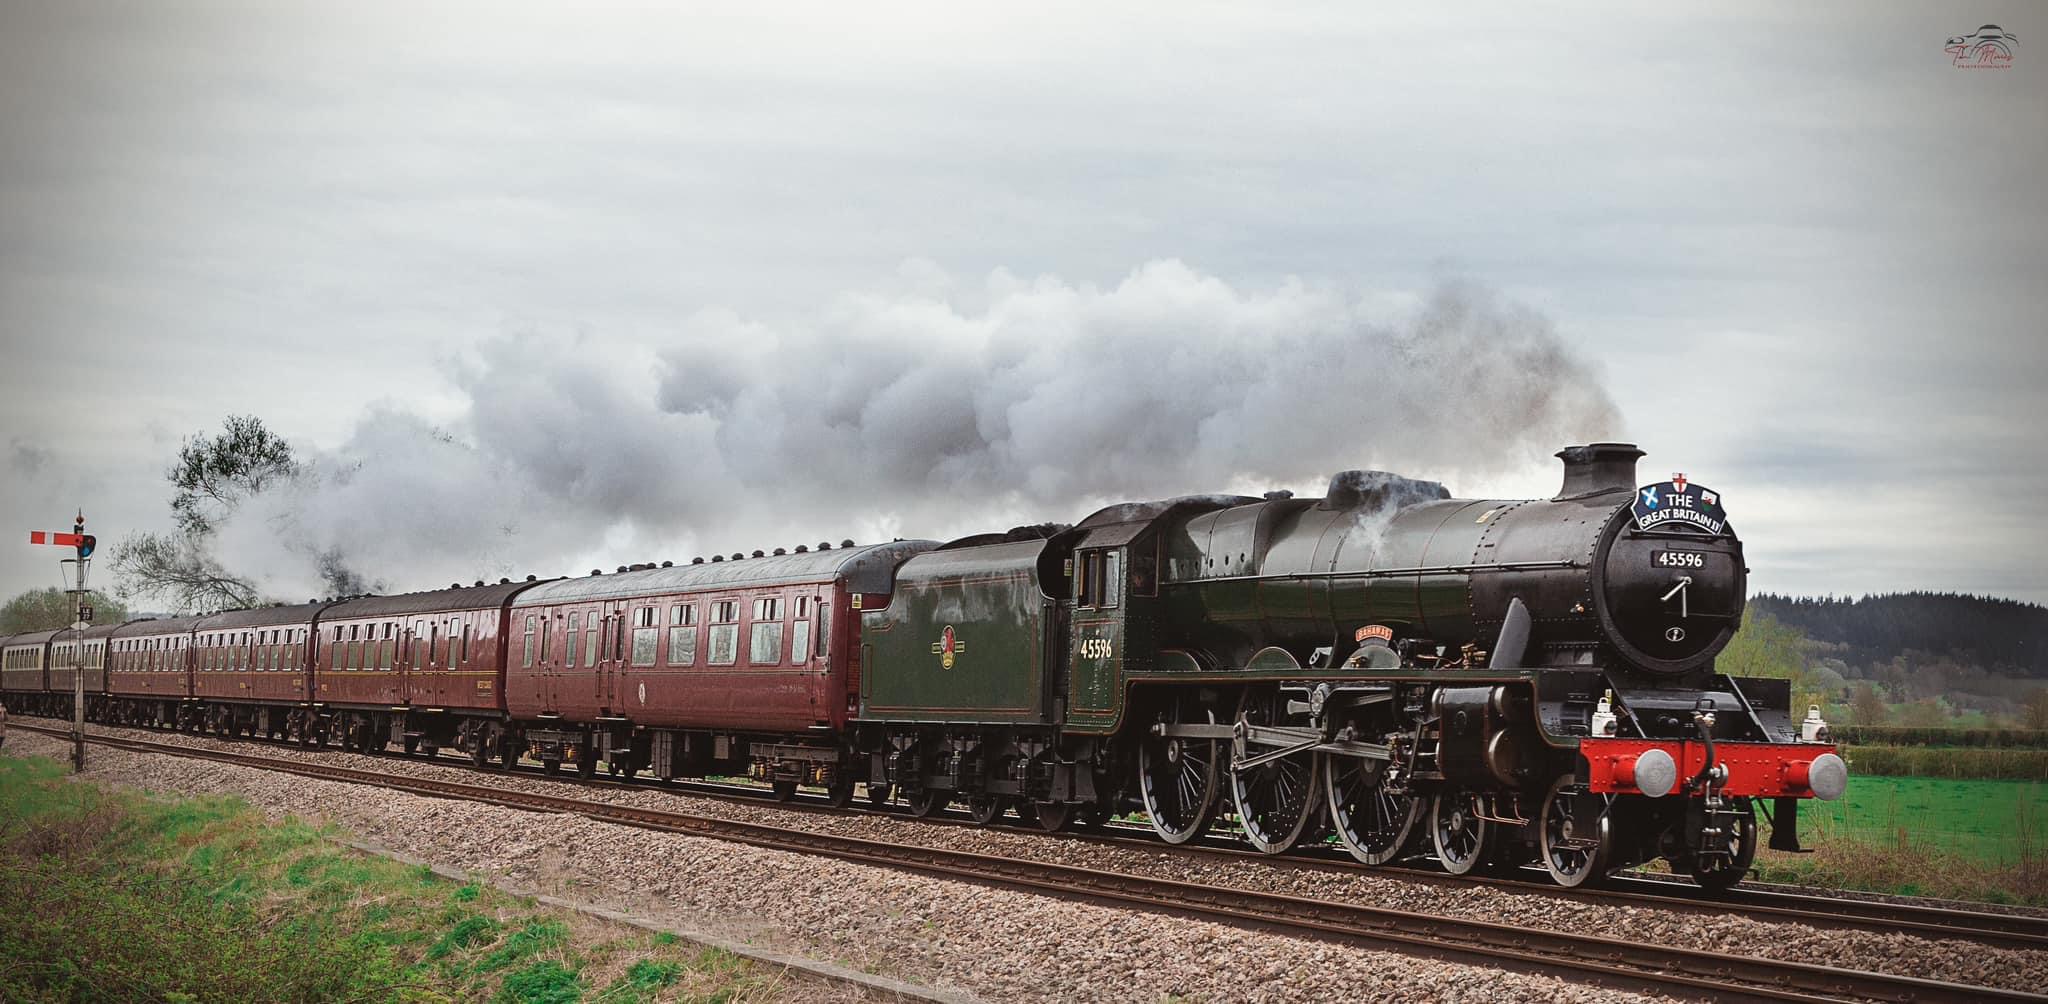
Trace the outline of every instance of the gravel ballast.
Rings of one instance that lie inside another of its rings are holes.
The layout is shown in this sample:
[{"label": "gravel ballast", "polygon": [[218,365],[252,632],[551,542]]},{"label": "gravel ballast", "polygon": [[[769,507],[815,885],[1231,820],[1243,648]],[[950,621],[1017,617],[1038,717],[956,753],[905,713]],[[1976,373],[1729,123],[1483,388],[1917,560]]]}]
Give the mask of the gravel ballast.
[{"label": "gravel ballast", "polygon": [[[724,933],[731,937],[996,1000],[1248,1000],[1638,1001],[1659,999],[1598,989],[1549,978],[1432,961],[1182,919],[619,825],[420,796],[203,761],[91,748],[86,778],[178,794],[234,793],[268,814],[334,822],[372,843],[467,871],[499,875],[519,885],[621,912]],[[67,744],[17,730],[9,737],[5,754],[63,757]],[[472,772],[412,763],[413,768],[474,779]],[[662,792],[632,792],[630,797],[678,801]],[[375,757],[376,767],[393,770],[394,760]]]},{"label": "gravel ballast", "polygon": [[[388,757],[365,757],[109,728],[108,733],[215,748],[257,749],[283,759],[305,759],[474,783],[483,776],[504,787],[701,814],[894,842],[930,845],[1204,883],[1371,904],[1525,926],[1655,941],[1668,945],[2026,990],[2048,983],[2048,954],[1988,948],[1959,940],[1929,939],[1902,934],[1833,930],[1733,916],[1709,917],[1645,907],[1573,902],[1538,892],[1519,892],[1481,885],[1450,887],[1358,871],[1337,873],[1256,860],[1223,860],[1166,850],[1047,838],[1037,833],[941,826],[882,814],[827,814],[644,789],[571,788],[530,775],[485,775],[459,767]],[[543,845],[524,857],[510,856],[506,869],[546,869],[556,865],[536,860],[548,852]],[[1139,914],[1116,914],[1171,926],[1186,926],[1189,922]],[[1065,957],[1083,938],[1069,934],[1052,957]],[[934,881],[885,871],[896,882],[922,886]],[[735,854],[737,846],[713,841],[722,854]],[[1311,942],[1281,939],[1319,949],[1338,950]],[[337,819],[364,833],[373,832],[337,815]],[[1121,951],[1113,941],[1103,943],[1103,951]],[[469,813],[476,810],[464,806],[444,812]]]}]

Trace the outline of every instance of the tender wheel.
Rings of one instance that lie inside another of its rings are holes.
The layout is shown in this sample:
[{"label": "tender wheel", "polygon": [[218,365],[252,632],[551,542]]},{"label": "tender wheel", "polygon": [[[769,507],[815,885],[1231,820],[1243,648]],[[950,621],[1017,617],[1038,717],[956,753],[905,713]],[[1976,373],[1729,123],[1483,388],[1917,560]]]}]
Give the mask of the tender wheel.
[{"label": "tender wheel", "polygon": [[1410,794],[1389,792],[1385,786],[1387,763],[1353,757],[1329,757],[1323,769],[1327,802],[1334,830],[1347,851],[1362,863],[1376,866],[1397,859],[1407,850],[1425,806],[1425,800]]},{"label": "tender wheel", "polygon": [[866,801],[871,808],[878,809],[886,807],[891,800],[893,793],[892,785],[886,783],[867,783],[866,788]]},{"label": "tender wheel", "polygon": [[1435,850],[1446,871],[1454,875],[1468,874],[1483,862],[1493,841],[1494,824],[1480,813],[1480,796],[1458,788],[1439,793],[1433,802],[1431,827]]},{"label": "tender wheel", "polygon": [[[1299,753],[1240,769],[1234,760],[1229,771],[1234,804],[1247,842],[1263,853],[1276,854],[1290,850],[1302,836],[1321,807],[1319,769],[1321,759],[1312,753]],[[1280,724],[1273,707],[1278,695],[1256,698],[1248,693],[1240,709],[1240,721],[1255,726]],[[1265,752],[1255,747],[1246,751],[1248,760]]]},{"label": "tender wheel", "polygon": [[1038,827],[1047,832],[1061,832],[1072,828],[1082,814],[1080,807],[1071,803],[1051,802],[1036,802],[1018,806],[1021,817],[1027,807],[1031,813],[1030,821],[1034,821]]},{"label": "tender wheel", "polygon": [[1710,892],[1724,892],[1741,881],[1752,866],[1756,850],[1757,825],[1753,805],[1748,798],[1737,798],[1735,802],[1739,817],[1732,838],[1732,856],[1690,858],[1685,869],[1699,886]]},{"label": "tender wheel", "polygon": [[1588,794],[1574,776],[1566,775],[1553,783],[1543,802],[1539,822],[1539,855],[1554,881],[1561,886],[1575,887],[1604,878],[1614,842],[1606,798]]},{"label": "tender wheel", "polygon": [[1100,801],[1082,806],[1077,816],[1076,825],[1085,832],[1100,832],[1116,814],[1115,801],[1105,799]]},{"label": "tender wheel", "polygon": [[828,803],[836,808],[847,808],[853,801],[856,782],[850,773],[839,772],[827,788]]},{"label": "tender wheel", "polygon": [[[1155,831],[1169,844],[1182,844],[1200,835],[1209,827],[1218,796],[1225,745],[1219,740],[1148,736],[1140,743],[1138,780],[1141,799]],[[1160,720],[1169,724],[1214,723],[1215,715],[1192,699],[1181,696]]]},{"label": "tender wheel", "polygon": [[985,826],[993,824],[1002,818],[1009,806],[1009,798],[1005,796],[984,793],[972,796],[969,800],[969,809],[971,817],[977,825]]},{"label": "tender wheel", "polygon": [[909,808],[913,815],[924,818],[934,817],[944,810],[950,800],[948,791],[925,788],[909,794],[907,798]]},{"label": "tender wheel", "polygon": [[775,800],[779,802],[790,802],[795,798],[799,786],[795,780],[781,779],[774,779],[771,783],[771,787]]}]

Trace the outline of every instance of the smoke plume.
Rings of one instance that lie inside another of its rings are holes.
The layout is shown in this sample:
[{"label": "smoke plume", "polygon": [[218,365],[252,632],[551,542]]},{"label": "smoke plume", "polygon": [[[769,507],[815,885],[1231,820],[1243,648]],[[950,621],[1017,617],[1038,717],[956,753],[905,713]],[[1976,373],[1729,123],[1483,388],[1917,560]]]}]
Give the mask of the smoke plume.
[{"label": "smoke plume", "polygon": [[1291,486],[1318,493],[1334,470],[1372,467],[1452,482],[1522,469],[1562,446],[1618,435],[1621,423],[1593,364],[1578,356],[1546,317],[1470,283],[1446,282],[1398,312],[1357,291],[1290,280],[1264,290],[1243,290],[1172,260],[1145,265],[1110,289],[997,271],[976,289],[923,281],[915,289],[848,294],[796,320],[772,321],[707,310],[653,340],[522,332],[491,339],[449,369],[469,408],[445,427],[388,406],[365,415],[348,442],[311,456],[298,480],[251,501],[222,536],[226,561],[266,571],[265,587],[293,597],[339,579],[411,589],[503,575],[576,573],[602,565],[855,538],[942,537],[1042,520],[1074,521],[1107,501]]}]

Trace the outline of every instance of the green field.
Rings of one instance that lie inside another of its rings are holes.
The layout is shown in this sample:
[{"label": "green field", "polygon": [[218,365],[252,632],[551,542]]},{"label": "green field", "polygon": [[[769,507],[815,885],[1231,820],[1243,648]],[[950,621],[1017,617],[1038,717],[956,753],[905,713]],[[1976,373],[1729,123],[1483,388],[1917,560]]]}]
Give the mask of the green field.
[{"label": "green field", "polygon": [[2013,864],[2028,854],[2037,859],[2048,854],[2048,783],[2032,781],[1976,780],[1870,776],[1852,776],[1846,795],[1836,802],[1809,801],[1802,805],[1802,829],[1811,845],[1844,838],[1863,844],[1894,846],[1904,844],[1975,857],[1988,863]]}]

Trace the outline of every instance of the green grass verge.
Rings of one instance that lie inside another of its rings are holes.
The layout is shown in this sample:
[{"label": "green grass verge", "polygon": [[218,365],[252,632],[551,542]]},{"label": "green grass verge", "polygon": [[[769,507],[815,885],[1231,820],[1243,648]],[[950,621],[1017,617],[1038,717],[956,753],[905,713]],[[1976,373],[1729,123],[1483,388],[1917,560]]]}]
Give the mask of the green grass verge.
[{"label": "green grass verge", "polygon": [[1991,902],[2048,905],[2048,783],[2015,781],[1958,780],[1860,775],[1853,775],[1846,796],[1834,802],[1801,802],[1801,839],[1814,854],[1795,855],[1761,851],[1753,875],[1763,880]]},{"label": "green grass verge", "polygon": [[731,955],[506,895],[489,888],[443,881],[425,870],[337,847],[327,833],[294,821],[275,824],[233,798],[159,799],[67,781],[61,766],[49,760],[0,757],[0,1000],[13,1002],[200,1001],[601,1002],[774,1000],[797,990],[784,976]]},{"label": "green grass verge", "polygon": [[2048,750],[1969,748],[1918,746],[1842,746],[1841,752],[1854,774],[1928,778],[2048,781]]}]

